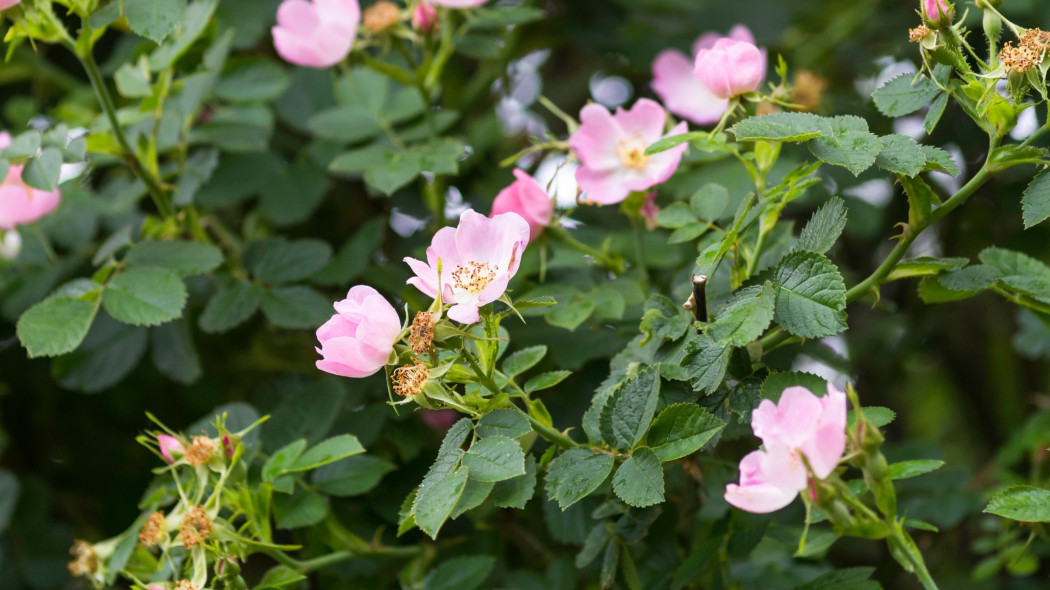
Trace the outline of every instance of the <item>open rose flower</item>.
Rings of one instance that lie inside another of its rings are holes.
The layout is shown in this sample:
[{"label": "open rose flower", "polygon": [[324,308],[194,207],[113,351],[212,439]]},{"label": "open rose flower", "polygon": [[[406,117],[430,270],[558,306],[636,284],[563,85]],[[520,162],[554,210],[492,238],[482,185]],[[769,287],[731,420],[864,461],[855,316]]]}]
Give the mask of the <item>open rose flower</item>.
[{"label": "open rose flower", "polygon": [[529,224],[519,215],[512,212],[499,214],[489,218],[471,210],[462,213],[458,227],[445,227],[438,231],[426,251],[427,263],[411,258],[403,259],[417,275],[406,282],[434,299],[441,292],[443,302],[453,304],[448,311],[449,318],[465,324],[471,324],[480,321],[479,308],[498,299],[505,291],[510,280],[517,272],[523,251],[529,242],[530,231]]},{"label": "open rose flower", "polygon": [[806,488],[808,480],[807,461],[815,478],[824,479],[832,473],[843,456],[846,443],[846,395],[829,385],[827,396],[819,398],[804,387],[797,386],[785,389],[778,404],[766,399],[754,411],[752,417],[753,432],[763,441],[764,449],[750,453],[740,463],[741,475],[740,484],[728,484],[724,498],[731,504],[746,511],[757,513],[773,512],[789,504],[800,491]]},{"label": "open rose flower", "polygon": [[12,7],[20,3],[22,0],[0,0],[0,10],[4,10],[4,9]]},{"label": "open rose flower", "polygon": [[466,8],[479,6],[484,4],[489,0],[429,0],[430,4],[437,5],[453,8]]},{"label": "open rose flower", "polygon": [[510,212],[517,213],[530,225],[530,240],[534,240],[551,221],[554,207],[553,200],[531,175],[520,169],[515,169],[513,172],[517,180],[500,192],[494,200],[490,216]]},{"label": "open rose flower", "polygon": [[334,303],[337,313],[317,330],[317,337],[321,344],[316,350],[323,358],[315,363],[318,369],[336,375],[355,378],[365,377],[376,373],[386,365],[401,330],[401,323],[395,310],[386,299],[371,287],[358,285],[351,288],[346,299]]},{"label": "open rose flower", "polygon": [[[649,145],[664,137],[666,113],[657,102],[640,98],[630,110],[618,109],[615,115],[602,106],[590,103],[582,109],[580,115],[581,125],[567,141],[581,163],[576,173],[577,184],[586,193],[588,202],[603,204],[613,204],[624,200],[631,191],[645,190],[667,180],[677,168],[687,145],[683,144],[654,155],[644,154]],[[665,135],[677,135],[687,132],[687,123],[681,122]]]},{"label": "open rose flower", "polygon": [[284,0],[277,10],[277,26],[272,28],[275,49],[282,58],[291,63],[302,66],[322,69],[330,67],[345,59],[349,53],[354,41],[361,16],[358,0]]},{"label": "open rose flower", "polygon": [[[722,36],[715,32],[709,32],[700,36],[693,46],[693,54],[691,58],[678,50],[666,50],[660,53],[654,61],[652,67],[653,79],[652,88],[669,112],[701,125],[709,125],[717,122],[728,107],[728,99],[717,96],[711,92],[695,73],[695,59],[700,50],[711,48]],[[747,26],[737,25],[730,30],[727,38],[754,43],[754,38]]]},{"label": "open rose flower", "polygon": [[[43,217],[55,209],[59,204],[61,197],[59,190],[49,191],[40,190],[30,187],[23,182],[21,177],[24,166],[20,165],[11,165],[7,171],[6,176],[0,184],[0,230],[12,230],[16,225],[34,222]],[[0,149],[6,148],[11,142],[11,136],[6,132],[0,132]]]},{"label": "open rose flower", "polygon": [[696,55],[694,73],[715,96],[727,99],[748,93],[757,89],[765,78],[767,64],[766,55],[751,42],[727,38],[717,40],[712,47],[701,49]]}]

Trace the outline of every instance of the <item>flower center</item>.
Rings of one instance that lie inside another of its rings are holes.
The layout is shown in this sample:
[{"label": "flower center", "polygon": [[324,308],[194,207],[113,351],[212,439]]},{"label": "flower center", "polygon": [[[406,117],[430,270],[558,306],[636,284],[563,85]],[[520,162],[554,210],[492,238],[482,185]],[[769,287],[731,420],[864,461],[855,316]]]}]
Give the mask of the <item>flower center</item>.
[{"label": "flower center", "polygon": [[637,133],[630,137],[620,140],[616,148],[616,154],[623,165],[627,167],[640,170],[648,164],[650,157],[644,154],[647,147],[647,142]]},{"label": "flower center", "polygon": [[453,285],[458,288],[473,293],[479,293],[492,282],[496,277],[496,272],[489,263],[468,262],[464,265],[458,266],[451,274],[453,281]]},{"label": "flower center", "polygon": [[792,471],[798,468],[800,464],[800,459],[798,450],[793,449],[790,453],[791,460],[790,464],[790,468]]},{"label": "flower center", "polygon": [[395,393],[402,397],[410,397],[419,394],[423,389],[429,377],[429,371],[428,366],[417,360],[411,364],[407,364],[395,370],[392,376],[393,383],[392,387]]}]

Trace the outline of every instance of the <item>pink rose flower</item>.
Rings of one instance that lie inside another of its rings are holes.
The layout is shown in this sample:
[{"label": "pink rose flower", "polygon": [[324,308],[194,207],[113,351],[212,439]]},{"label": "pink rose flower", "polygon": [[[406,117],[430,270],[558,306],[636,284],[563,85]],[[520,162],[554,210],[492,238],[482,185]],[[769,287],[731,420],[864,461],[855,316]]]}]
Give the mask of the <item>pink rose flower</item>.
[{"label": "pink rose flower", "polygon": [[513,172],[517,180],[501,191],[494,200],[490,217],[509,212],[517,213],[530,225],[530,241],[535,239],[551,221],[554,207],[553,201],[543,188],[531,176],[521,169],[515,169]]},{"label": "pink rose flower", "polygon": [[414,29],[425,33],[429,32],[437,25],[438,21],[437,13],[436,9],[425,1],[421,1],[417,6],[413,13],[411,22]]},{"label": "pink rose flower", "polygon": [[183,454],[185,449],[181,442],[175,437],[168,435],[158,434],[157,439],[160,451],[165,460],[170,463],[175,461],[174,453]]},{"label": "pink rose flower", "polygon": [[816,478],[824,479],[834,471],[843,455],[846,443],[846,395],[829,385],[827,396],[819,398],[805,388],[798,386],[785,389],[778,403],[774,404],[771,400],[763,400],[752,414],[752,427],[756,436],[762,439],[765,450],[752,452],[741,463],[741,484],[727,486],[725,498],[730,504],[751,512],[763,513],[777,510],[787,505],[797,493],[806,488],[808,477],[804,456]]},{"label": "pink rose flower", "polygon": [[752,43],[728,38],[718,39],[711,48],[701,49],[696,56],[694,73],[715,96],[728,99],[756,90],[764,79],[767,65],[764,53]]},{"label": "pink rose flower", "polygon": [[489,0],[428,0],[433,4],[453,8],[465,8],[479,6],[484,4]]},{"label": "pink rose flower", "polygon": [[[57,189],[53,191],[44,191],[27,186],[22,180],[23,165],[11,165],[7,171],[6,176],[0,184],[0,230],[11,230],[17,225],[33,222],[45,216],[57,207],[61,198],[61,194]],[[11,142],[11,136],[6,132],[0,132],[0,149],[6,148]]]},{"label": "pink rose flower", "polygon": [[939,23],[942,18],[952,19],[953,15],[953,11],[946,0],[923,0],[923,9],[926,19],[935,24]]},{"label": "pink rose flower", "polygon": [[348,55],[353,44],[360,19],[360,8],[357,0],[284,0],[277,10],[277,26],[272,28],[275,49],[282,58],[291,63],[302,66],[316,68],[327,68],[339,63]]},{"label": "pink rose flower", "polygon": [[0,10],[12,7],[20,3],[22,0],[0,0]]},{"label": "pink rose flower", "polygon": [[[676,50],[667,50],[660,53],[652,65],[653,81],[651,86],[669,112],[701,125],[707,125],[715,123],[720,119],[728,106],[728,99],[714,95],[694,72],[696,55],[703,49],[710,49],[722,36],[716,32],[706,32],[693,44],[693,59]],[[727,38],[754,43],[754,39],[749,29],[743,25],[736,25],[730,31]]]},{"label": "pink rose flower", "polygon": [[336,375],[355,378],[365,377],[376,373],[386,365],[402,327],[397,313],[387,300],[371,287],[358,285],[351,288],[346,299],[334,303],[337,313],[316,331],[317,337],[321,344],[316,350],[323,358],[315,363],[318,369]]},{"label": "pink rose flower", "polygon": [[499,214],[489,218],[471,210],[463,212],[457,228],[445,227],[438,231],[426,251],[427,263],[411,258],[404,259],[416,275],[406,282],[434,299],[441,291],[443,303],[454,304],[448,311],[448,317],[465,325],[480,321],[479,308],[498,299],[505,291],[510,280],[517,272],[523,251],[529,242],[530,231],[528,222],[516,213],[511,212]]},{"label": "pink rose flower", "polygon": [[[605,107],[591,103],[582,109],[580,115],[581,125],[567,141],[581,163],[576,172],[578,186],[587,194],[587,201],[602,204],[613,204],[624,200],[631,191],[645,190],[667,180],[677,168],[687,145],[683,144],[654,155],[644,155],[649,145],[664,137],[665,111],[658,103],[648,99],[639,99],[629,111],[619,108],[614,116]],[[687,132],[687,123],[681,122],[665,136],[681,134]]]}]

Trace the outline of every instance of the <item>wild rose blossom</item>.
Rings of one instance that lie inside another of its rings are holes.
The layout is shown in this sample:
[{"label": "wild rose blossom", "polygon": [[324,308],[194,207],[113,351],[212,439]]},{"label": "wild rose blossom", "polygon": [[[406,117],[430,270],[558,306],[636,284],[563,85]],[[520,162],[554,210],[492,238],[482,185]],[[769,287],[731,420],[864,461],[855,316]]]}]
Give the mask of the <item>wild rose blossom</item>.
[{"label": "wild rose blossom", "polygon": [[277,26],[272,28],[275,49],[282,58],[291,63],[302,66],[322,69],[330,67],[342,61],[350,53],[361,17],[361,11],[357,0],[284,0],[277,10]]},{"label": "wild rose blossom", "polygon": [[753,411],[752,422],[753,433],[762,440],[765,450],[756,450],[744,457],[740,464],[741,477],[740,484],[727,484],[725,499],[732,505],[752,513],[766,513],[778,510],[788,505],[798,493],[807,487],[808,477],[806,466],[807,461],[815,478],[824,479],[832,473],[843,456],[846,442],[846,395],[829,384],[827,396],[819,398],[805,388],[798,386],[785,389],[778,404],[766,399]]},{"label": "wild rose blossom", "polygon": [[942,18],[952,19],[953,15],[953,11],[946,0],[923,0],[923,11],[924,15],[931,23],[936,24],[940,22]]},{"label": "wild rose blossom", "polygon": [[454,8],[466,8],[479,6],[484,4],[489,0],[430,0],[431,4]]},{"label": "wild rose blossom", "polygon": [[22,0],[0,0],[0,10],[4,10],[4,9],[12,7],[20,3]]},{"label": "wild rose blossom", "polygon": [[414,29],[426,33],[431,32],[438,22],[438,18],[436,9],[425,1],[421,1],[416,7],[413,13],[411,22]]},{"label": "wild rose blossom", "polygon": [[174,436],[159,434],[157,437],[160,452],[167,462],[171,463],[175,461],[175,453],[181,454],[185,454],[185,449],[182,443]]},{"label": "wild rose blossom", "polygon": [[765,54],[751,42],[725,38],[717,40],[712,47],[700,50],[696,56],[694,72],[704,84],[715,96],[727,99],[751,92],[757,89],[765,77],[767,64]]},{"label": "wild rose blossom", "polygon": [[403,259],[417,275],[406,282],[434,299],[441,292],[443,302],[454,304],[448,311],[448,317],[460,323],[471,324],[480,321],[479,308],[498,299],[505,291],[510,280],[517,272],[523,251],[529,242],[530,229],[528,222],[516,213],[511,212],[499,214],[489,218],[472,210],[463,213],[456,228],[446,227],[438,231],[426,251],[427,263],[411,258]]},{"label": "wild rose blossom", "polygon": [[319,370],[345,377],[360,378],[374,374],[386,365],[401,330],[401,322],[396,311],[384,297],[371,287],[358,285],[351,288],[345,300],[333,303],[337,313],[318,329],[316,335],[322,347],[315,349],[323,358],[315,363]]},{"label": "wild rose blossom", "polygon": [[517,213],[530,225],[530,240],[534,240],[551,221],[554,207],[553,200],[531,175],[520,169],[515,169],[513,173],[517,180],[501,191],[494,200],[490,217],[509,212]]},{"label": "wild rose blossom", "polygon": [[577,184],[586,193],[588,202],[603,204],[613,204],[624,200],[631,191],[645,190],[665,181],[675,172],[687,145],[683,144],[657,154],[645,155],[649,145],[666,136],[678,135],[687,132],[687,123],[681,122],[665,135],[663,131],[667,114],[657,102],[640,98],[630,110],[618,109],[614,116],[603,106],[591,103],[585,106],[580,113],[581,126],[569,137],[568,144],[582,164],[576,171]]},{"label": "wild rose blossom", "polygon": [[[692,58],[677,50],[666,50],[660,53],[654,61],[652,67],[653,80],[652,88],[668,111],[702,126],[715,123],[721,118],[728,106],[728,99],[717,96],[711,92],[695,73],[695,59],[700,50],[711,48],[723,36],[716,32],[707,32],[700,36],[693,45]],[[735,25],[726,37],[754,44],[755,40],[749,29],[743,25]]]},{"label": "wild rose blossom", "polygon": [[[7,171],[6,176],[0,184],[0,230],[12,230],[16,225],[34,222],[57,208],[62,196],[58,190],[50,191],[39,190],[28,186],[22,180],[23,165],[11,165]],[[0,149],[6,148],[11,142],[11,136],[6,132],[0,131]]]}]

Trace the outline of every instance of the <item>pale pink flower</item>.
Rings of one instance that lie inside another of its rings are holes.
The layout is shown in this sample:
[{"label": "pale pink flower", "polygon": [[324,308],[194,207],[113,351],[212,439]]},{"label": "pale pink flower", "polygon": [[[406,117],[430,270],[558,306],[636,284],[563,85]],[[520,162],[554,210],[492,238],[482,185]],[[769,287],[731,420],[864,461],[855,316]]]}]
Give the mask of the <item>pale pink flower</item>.
[{"label": "pale pink flower", "polygon": [[946,0],[923,0],[923,9],[926,19],[935,24],[940,22],[942,18],[952,19],[953,15],[953,11]]},{"label": "pale pink flower", "polygon": [[160,451],[165,460],[170,463],[175,461],[174,453],[185,454],[185,449],[181,442],[176,437],[163,434],[158,434],[157,439]]},{"label": "pale pink flower", "polygon": [[[661,52],[653,63],[652,68],[653,79],[652,88],[667,109],[672,113],[690,120],[699,125],[706,125],[716,123],[724,113],[728,105],[728,99],[714,95],[694,72],[696,55],[703,49],[710,49],[723,36],[716,32],[707,32],[700,36],[693,45],[692,58],[676,50],[668,50]],[[729,32],[727,38],[754,43],[754,37],[745,25],[736,25]]]},{"label": "pale pink flower", "polygon": [[0,10],[4,10],[4,9],[12,7],[20,3],[22,0],[0,0]]},{"label": "pale pink flower", "polygon": [[421,1],[416,7],[413,13],[411,22],[414,29],[425,33],[430,31],[435,27],[438,22],[438,18],[436,9],[425,1]]},{"label": "pale pink flower", "polygon": [[[806,461],[817,479],[824,479],[834,471],[843,455],[846,443],[846,395],[829,385],[827,396],[819,398],[805,388],[798,386],[785,389],[778,404],[765,399],[752,414],[752,427],[755,435],[762,439],[765,450],[752,452],[741,463],[741,485],[727,485],[726,498],[734,506],[753,512],[769,512],[785,506],[800,491],[806,488],[808,479]],[[781,495],[773,494],[767,485],[782,491]],[[783,494],[791,495],[783,502]]]},{"label": "pale pink flower", "polygon": [[494,200],[490,217],[509,212],[517,213],[530,225],[530,240],[534,240],[551,221],[554,207],[553,200],[531,175],[520,169],[515,169],[513,172],[517,180],[501,191]]},{"label": "pale pink flower", "polygon": [[371,287],[358,285],[351,288],[346,299],[333,303],[336,312],[316,333],[321,346],[317,351],[323,358],[315,363],[318,369],[336,375],[355,378],[365,377],[376,373],[387,364],[401,330],[401,322],[396,311],[386,299]]},{"label": "pale pink flower", "polygon": [[485,4],[488,0],[428,0],[433,4],[453,8],[466,8],[478,6]]},{"label": "pale pink flower", "polygon": [[[7,171],[6,176],[0,184],[0,230],[12,230],[16,225],[34,222],[57,208],[62,196],[58,190],[50,191],[39,190],[28,186],[22,180],[23,165],[11,165]],[[0,149],[6,148],[11,142],[11,136],[6,132],[0,131]]]},{"label": "pale pink flower", "polygon": [[275,49],[284,60],[297,65],[315,68],[328,68],[338,63],[348,56],[354,41],[361,15],[358,0],[284,0],[277,10],[277,26],[272,28]]},{"label": "pale pink flower", "polygon": [[626,111],[621,108],[613,115],[604,107],[593,103],[585,106],[580,113],[581,126],[569,138],[568,143],[581,163],[576,172],[577,183],[586,194],[587,201],[600,204],[613,204],[624,200],[631,191],[645,190],[667,180],[677,168],[687,145],[683,144],[657,154],[645,155],[647,147],[665,136],[678,135],[687,132],[687,123],[681,122],[665,135],[666,112],[657,102],[647,99],[639,99],[631,109]]},{"label": "pale pink flower", "polygon": [[765,77],[767,64],[765,54],[752,43],[728,38],[718,39],[711,48],[701,49],[696,56],[694,73],[715,96],[727,99],[751,92],[757,89]]},{"label": "pale pink flower", "polygon": [[427,263],[411,258],[403,259],[417,275],[406,282],[434,299],[440,291],[444,303],[454,304],[448,311],[448,317],[465,325],[480,321],[479,308],[498,299],[505,291],[510,280],[517,272],[523,251],[529,242],[529,224],[518,214],[511,212],[499,214],[489,218],[469,209],[461,215],[458,228],[446,227],[438,231],[426,251]]}]

